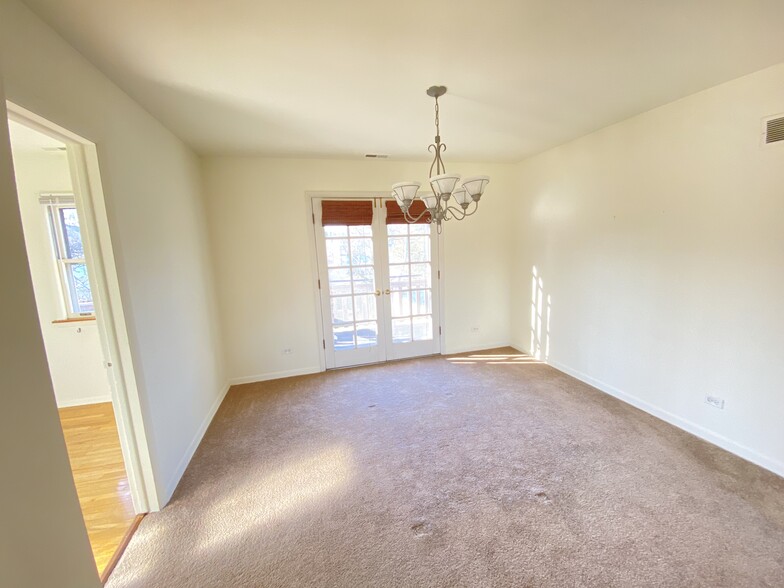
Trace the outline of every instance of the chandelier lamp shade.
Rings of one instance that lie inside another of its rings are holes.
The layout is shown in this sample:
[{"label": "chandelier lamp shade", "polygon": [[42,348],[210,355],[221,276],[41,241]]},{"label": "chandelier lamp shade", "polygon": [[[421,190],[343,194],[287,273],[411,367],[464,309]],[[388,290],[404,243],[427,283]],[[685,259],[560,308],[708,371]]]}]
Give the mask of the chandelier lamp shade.
[{"label": "chandelier lamp shade", "polygon": [[[454,219],[461,220],[474,214],[478,208],[479,202],[490,180],[489,176],[472,176],[462,180],[459,174],[447,173],[441,155],[446,149],[446,144],[441,142],[438,98],[446,94],[447,88],[443,86],[431,86],[426,93],[435,100],[435,122],[436,132],[435,141],[427,149],[435,155],[429,171],[429,182],[432,192],[418,197],[421,182],[407,181],[392,185],[392,194],[402,210],[405,220],[410,223],[417,223],[425,215],[429,214],[429,222],[437,225],[440,234],[442,222]],[[421,199],[426,209],[415,217],[410,214],[411,207],[416,199]]]}]

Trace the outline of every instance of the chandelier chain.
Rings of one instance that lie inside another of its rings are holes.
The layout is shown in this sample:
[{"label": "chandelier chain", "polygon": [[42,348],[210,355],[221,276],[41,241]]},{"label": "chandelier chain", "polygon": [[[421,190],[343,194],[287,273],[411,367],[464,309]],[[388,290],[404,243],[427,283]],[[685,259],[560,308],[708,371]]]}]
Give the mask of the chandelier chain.
[{"label": "chandelier chain", "polygon": [[436,135],[437,141],[439,140],[440,136],[440,127],[439,110],[438,97],[435,97],[435,115]]}]

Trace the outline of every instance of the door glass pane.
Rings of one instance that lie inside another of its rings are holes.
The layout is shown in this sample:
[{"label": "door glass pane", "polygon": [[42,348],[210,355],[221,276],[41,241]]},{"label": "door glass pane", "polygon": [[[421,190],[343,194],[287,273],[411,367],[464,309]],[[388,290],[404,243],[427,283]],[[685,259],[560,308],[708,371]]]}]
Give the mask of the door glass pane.
[{"label": "door glass pane", "polygon": [[410,262],[421,262],[430,260],[430,236],[410,236]]},{"label": "door glass pane", "polygon": [[411,264],[410,269],[410,275],[411,287],[415,289],[431,288],[431,281],[432,269],[430,263],[425,263],[421,264]]},{"label": "door glass pane", "polygon": [[413,328],[413,340],[416,341],[431,340],[433,337],[432,320],[432,316],[417,316],[412,318]]},{"label": "door glass pane", "polygon": [[373,251],[372,226],[332,226],[324,227],[328,271],[327,272],[334,350],[345,350],[378,345],[377,301]]},{"label": "door glass pane", "polygon": [[390,290],[395,291],[406,290],[410,289],[411,282],[409,268],[408,264],[404,264],[402,265],[390,265],[389,271],[390,275]]},{"label": "door glass pane", "polygon": [[392,319],[392,333],[393,343],[406,343],[411,342],[412,338],[411,333],[411,318],[403,318],[401,319]]},{"label": "door glass pane", "polygon": [[373,265],[373,246],[372,239],[368,238],[350,238],[351,252],[351,265]]},{"label": "door glass pane", "polygon": [[372,293],[375,289],[375,280],[373,267],[360,267],[352,269],[352,272],[354,288],[354,293]]},{"label": "door glass pane", "polygon": [[332,320],[333,324],[343,324],[353,322],[353,312],[352,296],[338,296],[331,298]]},{"label": "door glass pane", "polygon": [[372,229],[370,226],[362,225],[360,226],[349,226],[349,232],[350,236],[354,237],[358,237],[362,236],[367,237],[372,237]]},{"label": "door glass pane", "polygon": [[[389,264],[400,263],[404,263],[408,261],[408,237],[389,237],[388,241],[389,259]],[[388,225],[392,227],[396,225]]]},{"label": "door glass pane", "polygon": [[344,238],[336,238],[334,239],[326,239],[326,243],[327,263],[328,267],[345,266],[349,266],[349,240]]},{"label": "door glass pane", "polygon": [[349,268],[341,268],[339,269],[332,269],[328,270],[329,285],[330,295],[348,295],[352,294],[351,285],[351,273]]},{"label": "door glass pane", "polygon": [[325,237],[344,237],[348,236],[348,227],[344,226],[325,226],[324,229]]},{"label": "door glass pane", "polygon": [[377,323],[376,321],[369,322],[357,323],[356,328],[356,341],[357,347],[364,347],[377,345],[378,334]]},{"label": "door glass pane", "polygon": [[411,315],[428,315],[432,313],[431,304],[431,290],[419,290],[411,292]]},{"label": "door glass pane", "polygon": [[390,292],[391,310],[391,315],[394,317],[399,317],[410,316],[411,312],[410,303],[410,291],[404,291],[400,292]]},{"label": "door glass pane", "polygon": [[355,320],[360,321],[376,320],[376,295],[370,295],[354,296],[355,308]]},{"label": "door glass pane", "polygon": [[432,294],[431,236],[429,224],[413,225],[387,225],[388,239],[390,289],[389,297],[392,320],[393,343],[408,343],[412,341],[433,340]]},{"label": "door glass pane", "polygon": [[341,325],[333,325],[333,342],[335,350],[347,349],[351,349],[355,347],[354,338],[354,326],[353,323]]}]

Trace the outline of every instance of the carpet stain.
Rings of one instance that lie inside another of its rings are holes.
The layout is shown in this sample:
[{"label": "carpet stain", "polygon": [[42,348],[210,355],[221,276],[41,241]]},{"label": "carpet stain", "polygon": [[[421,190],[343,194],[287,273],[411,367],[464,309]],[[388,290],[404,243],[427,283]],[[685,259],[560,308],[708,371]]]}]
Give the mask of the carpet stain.
[{"label": "carpet stain", "polygon": [[545,491],[539,490],[540,491],[535,491],[534,496],[539,502],[546,503],[548,504],[552,502],[551,501],[548,495]]}]

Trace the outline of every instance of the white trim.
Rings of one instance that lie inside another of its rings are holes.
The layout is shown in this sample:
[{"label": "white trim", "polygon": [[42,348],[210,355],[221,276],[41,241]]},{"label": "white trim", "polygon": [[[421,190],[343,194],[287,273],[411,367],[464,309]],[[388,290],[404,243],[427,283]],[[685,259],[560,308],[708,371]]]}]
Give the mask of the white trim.
[{"label": "white trim", "polygon": [[628,404],[725,450],[772,472],[784,478],[784,463],[760,454],[753,450],[700,425],[671,413],[588,375],[558,362],[549,360],[548,365]]},{"label": "white trim", "polygon": [[231,387],[231,383],[226,383],[203,420],[177,466],[174,473],[170,478],[165,487],[166,494],[162,503],[168,503],[180,482],[192,458],[199,446],[214,417]]},{"label": "white trim", "polygon": [[82,228],[88,267],[91,272],[91,284],[96,311],[96,320],[111,387],[112,401],[134,509],[137,514],[160,510],[160,505],[150,451],[147,441],[144,420],[122,302],[96,148],[94,143],[7,100],[8,118],[65,143],[73,185],[73,192]]},{"label": "white trim", "polygon": [[232,378],[228,381],[231,386],[236,385],[252,383],[280,379],[297,376],[314,374],[326,371],[326,369],[319,366],[313,366],[309,367],[293,369],[249,376]]},{"label": "white trim", "polygon": [[444,355],[447,348],[446,339],[446,292],[445,251],[443,230],[440,234],[436,229],[437,250],[438,256],[438,290],[439,342],[440,354]]},{"label": "white trim", "polygon": [[528,350],[526,345],[518,342],[513,342],[508,345],[520,353],[531,355],[529,350]]},{"label": "white trim", "polygon": [[472,352],[487,351],[493,349],[513,346],[507,341],[496,343],[488,343],[484,342],[480,344],[451,348],[444,350],[441,354],[442,356],[466,353]]},{"label": "white trim", "polygon": [[307,222],[310,223],[311,228],[307,231],[309,243],[310,260],[312,279],[312,284],[317,323],[316,341],[319,351],[319,371],[326,370],[325,334],[323,326],[323,315],[321,299],[321,291],[319,287],[320,281],[319,267],[317,257],[317,242],[315,216],[314,200],[307,191],[305,194],[306,204]]},{"label": "white trim", "polygon": [[105,394],[103,395],[93,396],[85,398],[76,399],[57,403],[57,408],[66,408],[86,405],[112,402],[111,394]]}]

